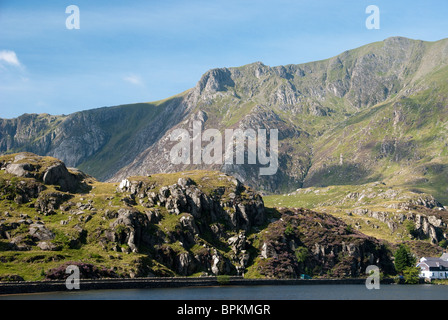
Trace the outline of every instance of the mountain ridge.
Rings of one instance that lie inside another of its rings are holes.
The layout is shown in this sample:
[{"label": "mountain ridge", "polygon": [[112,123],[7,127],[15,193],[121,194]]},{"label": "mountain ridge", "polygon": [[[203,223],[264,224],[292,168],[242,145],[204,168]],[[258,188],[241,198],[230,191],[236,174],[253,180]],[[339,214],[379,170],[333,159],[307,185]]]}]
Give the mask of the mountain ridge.
[{"label": "mountain ridge", "polygon": [[[357,157],[350,151],[333,149],[330,157],[326,156],[324,138],[332,134],[334,143],[341,141],[341,137],[347,134],[346,125],[370,115],[381,116],[381,105],[388,102],[387,113],[403,99],[412,98],[433,87],[442,90],[448,58],[448,39],[428,42],[400,37],[392,37],[356,48],[327,59],[307,63],[270,67],[258,62],[238,67],[212,69],[206,72],[194,87],[178,95],[159,102],[117,106],[83,111],[65,116],[37,115],[24,115],[15,119],[0,120],[0,153],[26,151],[53,156],[102,180],[117,181],[131,175],[179,171],[192,168],[185,166],[174,166],[167,160],[170,147],[169,133],[178,127],[191,130],[192,120],[201,121],[204,129],[213,128],[220,130],[227,128],[266,128],[274,126],[279,129],[280,148],[279,169],[276,177],[257,177],[255,168],[248,165],[236,166],[213,166],[211,168],[233,174],[246,183],[267,192],[288,192],[302,186],[317,185],[316,180],[333,183],[338,179],[321,174],[326,167],[333,166],[340,175],[352,168],[354,173],[363,162],[370,162],[364,172],[350,179],[341,178],[340,183],[368,182],[375,178],[375,173],[384,167],[384,162],[375,158],[374,151],[379,147],[386,156],[394,153],[400,163],[402,149],[410,142],[403,138],[390,141],[368,141],[376,146],[373,151],[360,142],[358,149],[367,150],[366,159],[347,168],[339,168],[338,164]],[[395,132],[409,112],[392,112],[388,117],[395,120]],[[376,174],[377,179],[389,177]],[[360,127],[366,123],[357,121]],[[209,169],[203,165],[198,168]]]}]

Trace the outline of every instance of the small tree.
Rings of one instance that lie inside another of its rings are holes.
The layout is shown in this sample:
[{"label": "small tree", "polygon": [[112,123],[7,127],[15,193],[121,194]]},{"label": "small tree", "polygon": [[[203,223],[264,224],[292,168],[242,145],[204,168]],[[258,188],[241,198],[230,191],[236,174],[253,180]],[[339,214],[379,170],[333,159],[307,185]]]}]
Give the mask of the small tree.
[{"label": "small tree", "polygon": [[289,223],[288,223],[285,229],[284,234],[287,236],[293,235],[294,233],[294,227]]},{"label": "small tree", "polygon": [[408,267],[414,267],[416,262],[415,258],[410,251],[405,245],[400,245],[399,249],[396,252],[394,258],[395,256],[395,260],[394,262],[396,271],[399,273],[403,273],[404,270]]},{"label": "small tree", "polygon": [[418,234],[417,229],[416,231],[415,223],[410,221],[411,220],[406,220],[404,224],[406,229],[411,237],[412,238],[417,238]]},{"label": "small tree", "polygon": [[406,284],[415,284],[419,283],[419,278],[420,268],[416,267],[408,267],[403,270],[403,274],[404,280]]},{"label": "small tree", "polygon": [[295,253],[296,259],[297,257],[297,262],[302,263],[304,263],[308,257],[309,253],[307,248],[305,247],[299,246],[301,247],[296,248]]}]

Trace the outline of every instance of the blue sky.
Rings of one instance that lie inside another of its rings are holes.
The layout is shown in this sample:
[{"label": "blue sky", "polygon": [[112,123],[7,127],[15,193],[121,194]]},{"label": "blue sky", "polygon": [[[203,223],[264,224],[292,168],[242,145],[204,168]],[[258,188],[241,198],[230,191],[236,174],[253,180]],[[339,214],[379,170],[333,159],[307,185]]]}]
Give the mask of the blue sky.
[{"label": "blue sky", "polygon": [[[357,0],[277,0],[273,1],[255,0],[199,0],[179,1],[171,0],[127,1],[119,0],[97,1],[72,0],[68,1],[56,0],[48,1],[0,0],[0,118],[11,118],[27,113],[67,114],[82,110],[130,103],[156,101],[184,91],[194,86],[204,72],[212,68],[239,66],[258,61],[271,66],[302,63],[328,58],[349,49],[392,36],[403,36],[415,39],[434,41],[448,37],[448,0],[411,1]],[[365,13],[366,7],[372,4],[380,8],[380,30],[368,30],[364,22],[369,15]],[[65,11],[68,5],[77,5],[80,11],[80,29],[67,30],[66,19],[70,16]]]}]

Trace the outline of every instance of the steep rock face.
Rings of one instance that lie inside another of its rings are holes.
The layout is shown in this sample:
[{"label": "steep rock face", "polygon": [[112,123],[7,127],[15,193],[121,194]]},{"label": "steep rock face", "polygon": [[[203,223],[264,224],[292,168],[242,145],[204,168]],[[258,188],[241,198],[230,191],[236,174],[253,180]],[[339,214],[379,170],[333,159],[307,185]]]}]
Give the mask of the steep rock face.
[{"label": "steep rock face", "polygon": [[[123,180],[116,190],[123,194],[127,208],[119,209],[116,215],[109,215],[113,220],[101,241],[105,247],[114,250],[129,250],[129,252],[141,252],[142,248],[151,248],[151,255],[158,261],[177,273],[183,275],[189,275],[199,272],[214,274],[235,274],[246,267],[249,257],[245,249],[245,233],[266,223],[266,215],[262,198],[243,185],[236,178],[215,172],[213,177],[221,183],[211,192],[204,192],[205,184],[210,185],[208,176],[193,180],[188,175],[179,177],[174,184],[161,185],[151,177],[137,177]],[[228,244],[233,248],[233,254],[227,255],[209,244]],[[143,213],[134,207],[138,204],[147,209]],[[239,232],[239,237],[232,236],[235,232]]]},{"label": "steep rock face", "polygon": [[[22,146],[27,145],[27,151],[37,153],[46,153],[51,144],[51,136],[46,135],[46,131],[52,126],[57,126],[62,121],[63,117],[52,116],[48,115],[25,114],[15,119],[1,119],[0,122],[1,133],[0,138],[0,148],[1,152],[12,150],[20,149]],[[41,137],[38,141],[34,141],[37,137]]]},{"label": "steep rock face", "polygon": [[258,261],[253,267],[259,274],[270,277],[297,277],[303,273],[311,275],[330,275],[334,277],[356,277],[364,275],[368,265],[376,265],[385,273],[392,274],[394,270],[390,254],[384,244],[373,238],[352,230],[340,220],[332,216],[303,209],[285,209],[280,211],[280,219],[270,224],[266,230],[260,235],[259,242],[261,246]]},{"label": "steep rock face", "polygon": [[206,93],[214,93],[220,91],[225,91],[227,87],[231,87],[235,85],[233,81],[231,76],[231,72],[226,67],[221,69],[213,69],[204,74],[201,78],[196,87],[199,94]]},{"label": "steep rock face", "polygon": [[373,211],[366,209],[357,209],[352,212],[361,216],[367,216],[378,220],[384,223],[386,223],[391,232],[397,231],[399,225],[404,225],[408,222],[411,222],[413,226],[410,232],[412,237],[419,239],[429,239],[433,244],[437,244],[442,240],[446,238],[447,232],[447,225],[443,220],[435,215],[418,214],[410,212],[406,213],[398,213],[379,211]]},{"label": "steep rock face", "polygon": [[116,242],[120,244],[127,244],[131,252],[138,252],[138,248],[140,244],[145,242],[148,243],[148,239],[144,232],[145,229],[148,228],[150,222],[147,216],[141,213],[137,210],[132,208],[126,209],[123,208],[118,210],[118,216],[115,221],[111,223],[111,229],[117,230],[118,225],[122,227],[111,240]]},{"label": "steep rock face", "polygon": [[[102,180],[109,178],[122,167],[128,164],[140,153],[153,143],[171,126],[179,120],[177,115],[182,113],[185,108],[182,98],[175,97],[159,105],[151,104],[136,104],[90,110],[79,112],[65,116],[35,115],[24,115],[16,119],[0,119],[0,153],[10,152],[27,151],[41,155],[47,155],[60,159],[69,166],[80,167],[94,173],[96,177]],[[120,149],[120,153],[115,152]]]}]

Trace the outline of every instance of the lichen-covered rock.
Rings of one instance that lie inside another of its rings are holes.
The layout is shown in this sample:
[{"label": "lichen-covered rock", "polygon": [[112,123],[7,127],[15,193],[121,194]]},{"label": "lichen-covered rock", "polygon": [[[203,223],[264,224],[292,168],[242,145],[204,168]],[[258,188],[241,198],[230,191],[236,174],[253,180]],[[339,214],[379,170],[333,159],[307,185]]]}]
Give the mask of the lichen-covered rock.
[{"label": "lichen-covered rock", "polygon": [[54,239],[55,235],[52,231],[51,231],[43,224],[33,223],[35,224],[30,225],[29,232],[30,236],[34,238],[39,241],[45,241]]},{"label": "lichen-covered rock", "polygon": [[42,179],[43,179],[44,184],[55,185],[60,186],[61,191],[65,191],[76,192],[79,187],[79,182],[76,176],[68,171],[64,163],[60,162],[51,166],[46,169]]},{"label": "lichen-covered rock", "polygon": [[116,241],[120,244],[126,244],[132,252],[138,252],[140,244],[149,243],[150,236],[147,229],[150,223],[148,216],[133,208],[122,208],[118,210],[118,216],[115,221],[111,223],[111,227],[114,233],[107,232],[108,236],[111,240]]},{"label": "lichen-covered rock", "polygon": [[71,195],[65,193],[59,192],[41,192],[35,203],[35,207],[37,211],[45,215],[52,215],[56,213],[56,212],[64,202],[69,200],[71,197]]},{"label": "lichen-covered rock", "polygon": [[41,182],[45,185],[56,185],[62,192],[76,192],[81,190],[85,190],[84,180],[90,178],[89,176],[73,168],[73,173],[68,170],[63,162],[55,158],[39,156],[31,153],[23,152],[10,157],[8,161],[3,160],[0,164],[0,168],[5,169],[6,172],[17,177],[28,178],[33,178],[37,181]]},{"label": "lichen-covered rock", "polygon": [[61,246],[60,246],[49,241],[40,241],[37,245],[41,250],[48,251],[57,251],[61,250]]}]

